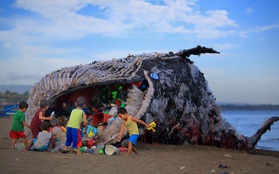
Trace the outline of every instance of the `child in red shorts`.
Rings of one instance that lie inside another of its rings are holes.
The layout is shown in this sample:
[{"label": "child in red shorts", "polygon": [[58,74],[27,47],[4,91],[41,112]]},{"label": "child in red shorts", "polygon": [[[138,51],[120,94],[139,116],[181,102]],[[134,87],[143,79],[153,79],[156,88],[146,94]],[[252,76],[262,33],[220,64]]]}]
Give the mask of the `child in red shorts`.
[{"label": "child in red shorts", "polygon": [[15,144],[18,139],[22,138],[23,139],[23,143],[25,146],[26,151],[27,149],[27,141],[26,136],[24,132],[24,126],[25,126],[29,128],[31,127],[25,122],[25,116],[24,112],[26,112],[28,105],[25,101],[21,101],[19,104],[19,109],[15,114],[13,117],[13,122],[11,127],[10,134],[9,133],[11,140],[12,138],[12,144],[11,149],[13,149],[15,148]]}]

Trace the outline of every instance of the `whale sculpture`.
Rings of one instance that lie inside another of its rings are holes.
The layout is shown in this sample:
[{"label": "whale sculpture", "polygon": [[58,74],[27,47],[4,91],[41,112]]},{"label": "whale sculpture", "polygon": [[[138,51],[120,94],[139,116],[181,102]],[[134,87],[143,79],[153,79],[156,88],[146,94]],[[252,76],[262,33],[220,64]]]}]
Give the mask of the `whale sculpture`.
[{"label": "whale sculpture", "polygon": [[[89,64],[66,67],[46,75],[37,83],[34,86],[30,93],[28,101],[29,107],[26,113],[26,119],[29,123],[39,107],[39,103],[41,99],[47,99],[58,107],[65,101],[73,104],[78,96],[86,97],[87,105],[94,106],[100,106],[119,101],[124,105],[130,115],[150,123],[154,121],[156,124],[156,132],[147,131],[141,128],[141,137],[147,136],[152,137],[152,141],[167,144],[188,144],[209,145],[228,148],[239,149],[249,149],[254,148],[261,137],[279,117],[275,117],[268,119],[255,135],[248,137],[238,134],[236,130],[223,118],[219,107],[216,103],[214,96],[202,72],[193,64],[195,63],[188,58],[192,55],[197,55],[208,53],[220,54],[211,48],[197,46],[197,47],[180,51],[176,53],[171,52],[167,53],[155,53],[136,55],[130,55],[124,58],[107,61],[96,61]],[[98,140],[106,144],[111,144],[115,143],[121,126],[121,119],[115,117],[106,128],[98,132]],[[115,97],[111,97],[113,93]]]}]

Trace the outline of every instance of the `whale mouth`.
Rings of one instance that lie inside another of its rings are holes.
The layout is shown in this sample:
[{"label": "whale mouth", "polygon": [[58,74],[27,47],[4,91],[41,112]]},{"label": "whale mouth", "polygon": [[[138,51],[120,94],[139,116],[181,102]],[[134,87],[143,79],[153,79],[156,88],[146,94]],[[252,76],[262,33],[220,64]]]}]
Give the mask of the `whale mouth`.
[{"label": "whale mouth", "polygon": [[[96,84],[85,86],[79,86],[62,92],[56,96],[49,99],[51,102],[50,106],[56,106],[58,110],[62,109],[64,103],[71,107],[74,107],[76,99],[81,96],[85,98],[86,102],[86,108],[89,115],[93,115],[95,111],[91,110],[97,108],[101,112],[106,112],[109,107],[117,105],[118,107],[122,107],[127,105],[127,100],[129,100],[129,91],[134,88],[138,88],[143,94],[145,90],[146,91],[149,86],[148,81],[144,79],[145,80],[139,81],[135,81],[127,83],[114,82],[110,83],[102,84]],[[142,103],[142,100],[140,100],[139,103]],[[57,116],[63,116],[58,114]]]},{"label": "whale mouth", "polygon": [[[80,86],[73,89],[69,89],[50,99],[52,102],[51,106],[57,106],[58,110],[62,110],[63,103],[67,103],[71,109],[74,105],[77,98],[81,96],[85,98],[86,102],[86,108],[87,120],[90,120],[89,125],[91,126],[98,127],[98,125],[105,125],[106,128],[98,132],[98,139],[105,144],[113,142],[115,143],[120,129],[122,120],[117,118],[117,108],[126,106],[125,107],[129,115],[139,118],[143,115],[148,108],[152,97],[154,93],[153,85],[148,75],[148,72],[144,72],[146,78],[140,81],[131,81],[127,83],[114,82],[110,83],[102,84],[97,84],[85,86]],[[56,115],[56,117],[64,117],[58,111]],[[58,124],[63,125],[63,122]],[[52,110],[53,108],[49,109]]]},{"label": "whale mouth", "polygon": [[[93,118],[101,113],[109,115],[112,118],[117,116],[117,108],[121,107],[125,107],[129,115],[139,118],[143,115],[148,108],[151,100],[154,94],[153,84],[150,78],[154,78],[154,72],[149,75],[147,71],[144,71],[145,78],[141,78],[144,80],[137,80],[133,81],[131,80],[125,83],[122,83],[117,81],[109,83],[98,83],[86,86],[84,85],[69,89],[60,93],[54,97],[49,99],[51,101],[49,114],[54,110],[59,111],[55,113],[55,117],[64,117],[63,112],[58,112],[62,110],[64,104],[68,105],[68,109],[75,107],[75,102],[78,97],[84,97],[86,101],[86,105],[84,109],[87,115],[88,119],[93,119],[95,121],[89,124],[96,126],[101,123],[102,124],[107,124],[108,120],[100,120],[96,123],[96,119]],[[112,109],[115,112],[111,112]]]}]

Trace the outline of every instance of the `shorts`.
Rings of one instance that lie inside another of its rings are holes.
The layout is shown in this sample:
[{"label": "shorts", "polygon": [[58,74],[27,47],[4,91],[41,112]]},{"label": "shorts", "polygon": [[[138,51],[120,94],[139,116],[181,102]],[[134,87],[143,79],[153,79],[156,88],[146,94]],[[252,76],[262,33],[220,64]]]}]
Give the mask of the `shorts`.
[{"label": "shorts", "polygon": [[74,149],[78,147],[81,147],[82,146],[82,142],[81,133],[80,129],[75,128],[67,127],[66,134],[66,139],[65,146],[70,146],[72,143],[72,146]]},{"label": "shorts", "polygon": [[49,142],[41,147],[39,148],[35,148],[34,145],[37,140],[35,137],[33,140],[33,146],[28,150],[31,151],[38,151],[42,152],[47,150],[50,146],[51,143]]},{"label": "shorts", "polygon": [[25,138],[26,138],[26,136],[24,132],[22,131],[15,131],[11,130],[9,134],[10,138],[14,139]]},{"label": "shorts", "polygon": [[137,140],[139,136],[138,134],[132,134],[132,136],[131,134],[128,140],[128,141],[132,142],[133,145],[136,146]]}]

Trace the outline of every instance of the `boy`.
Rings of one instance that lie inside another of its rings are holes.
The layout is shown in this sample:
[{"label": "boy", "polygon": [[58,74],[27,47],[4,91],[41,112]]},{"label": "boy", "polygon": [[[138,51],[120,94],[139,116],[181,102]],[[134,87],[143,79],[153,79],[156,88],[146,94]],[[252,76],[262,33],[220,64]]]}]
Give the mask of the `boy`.
[{"label": "boy", "polygon": [[131,153],[132,150],[137,156],[138,154],[137,149],[135,148],[139,134],[139,132],[137,124],[138,123],[145,125],[148,129],[149,127],[149,125],[141,120],[138,119],[129,115],[128,114],[126,109],[124,108],[119,108],[118,112],[118,116],[123,120],[122,126],[118,137],[118,141],[120,142],[125,129],[125,127],[128,132],[130,137],[129,136],[128,143],[128,151],[126,155],[129,156]]},{"label": "boy", "polygon": [[43,152],[41,151],[45,151],[50,147],[51,143],[53,146],[54,144],[55,135],[53,135],[49,132],[51,125],[49,122],[42,122],[41,127],[42,131],[38,134],[37,138],[34,138],[33,141],[33,145],[30,149],[31,151],[33,150]]},{"label": "boy", "polygon": [[65,147],[62,153],[66,153],[68,152],[68,148],[72,143],[73,150],[78,154],[80,154],[80,147],[82,146],[82,142],[80,128],[82,122],[84,123],[85,129],[86,131],[87,129],[87,121],[86,117],[87,117],[85,113],[82,109],[84,106],[85,108],[85,99],[82,97],[78,97],[75,104],[76,106],[76,108],[72,110],[67,126],[66,133],[66,138]]},{"label": "boy", "polygon": [[25,101],[21,101],[19,104],[19,109],[15,114],[13,117],[13,121],[9,135],[12,140],[12,144],[11,149],[13,149],[15,148],[15,144],[17,140],[17,139],[21,138],[23,139],[23,143],[25,146],[25,150],[27,150],[27,142],[26,135],[24,133],[24,126],[25,126],[29,128],[31,127],[25,122],[25,116],[24,112],[26,112],[28,105]]}]

